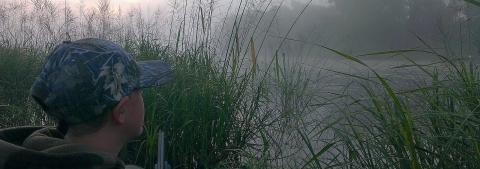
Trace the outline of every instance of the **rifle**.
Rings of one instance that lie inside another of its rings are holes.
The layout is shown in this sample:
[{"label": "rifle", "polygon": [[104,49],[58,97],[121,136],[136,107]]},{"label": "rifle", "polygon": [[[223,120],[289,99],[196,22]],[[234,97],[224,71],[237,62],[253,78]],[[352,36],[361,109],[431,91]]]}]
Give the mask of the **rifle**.
[{"label": "rifle", "polygon": [[158,152],[157,160],[157,164],[155,165],[155,169],[171,169],[171,168],[167,161],[164,160],[164,132],[161,130],[159,130],[158,137],[158,145],[157,154]]}]

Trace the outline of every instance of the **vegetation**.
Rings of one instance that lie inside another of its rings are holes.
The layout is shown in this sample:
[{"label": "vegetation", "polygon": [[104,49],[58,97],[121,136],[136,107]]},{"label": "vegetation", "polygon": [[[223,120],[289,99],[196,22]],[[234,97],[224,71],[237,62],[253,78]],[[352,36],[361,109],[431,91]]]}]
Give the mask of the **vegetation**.
[{"label": "vegetation", "polygon": [[[215,3],[195,2],[188,4],[172,0],[173,10],[170,16],[159,9],[147,16],[138,8],[132,7],[123,16],[120,7],[114,9],[108,0],[99,0],[96,8],[88,9],[83,1],[76,5],[77,10],[46,0],[16,1],[0,4],[0,18],[3,24],[0,29],[0,128],[23,125],[52,125],[53,123],[28,96],[30,86],[37,75],[43,59],[51,48],[66,38],[101,37],[119,43],[138,60],[163,59],[174,68],[174,79],[166,85],[144,91],[146,114],[143,134],[124,148],[119,156],[128,164],[133,164],[152,169],[156,162],[157,138],[158,129],[166,132],[166,159],[173,168],[231,168],[235,167],[258,168],[479,168],[480,160],[479,67],[476,60],[453,48],[451,43],[458,42],[470,48],[478,48],[478,38],[470,26],[459,27],[460,35],[468,36],[469,41],[457,40],[449,30],[438,24],[440,48],[434,46],[420,34],[412,34],[422,46],[403,50],[394,50],[358,55],[350,54],[304,38],[289,38],[299,18],[310,4],[303,4],[298,17],[292,19],[292,26],[285,32],[279,31],[277,36],[260,33],[264,24],[271,28],[281,7],[272,7],[272,1],[252,2],[241,4],[233,18],[221,20],[218,27],[213,24]],[[405,64],[379,69],[367,62],[368,58],[400,58],[406,60]],[[313,60],[302,56],[304,51],[309,51],[308,45],[335,54]],[[275,38],[279,44],[262,53],[272,57],[260,58],[261,51],[265,50],[264,43],[267,36]],[[329,65],[334,58],[341,58],[342,62],[350,66],[350,70],[339,70]],[[413,58],[426,55],[436,59],[426,63]],[[471,22],[473,18],[460,21],[459,25]],[[253,13],[245,12],[248,7],[256,8]],[[339,0],[339,4],[349,5],[349,1]]]}]

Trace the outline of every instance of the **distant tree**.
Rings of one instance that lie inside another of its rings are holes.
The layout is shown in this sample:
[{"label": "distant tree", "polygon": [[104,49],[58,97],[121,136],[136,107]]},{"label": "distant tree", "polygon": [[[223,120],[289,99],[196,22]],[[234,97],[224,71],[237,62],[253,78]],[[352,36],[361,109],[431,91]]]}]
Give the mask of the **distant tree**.
[{"label": "distant tree", "polygon": [[110,28],[111,26],[112,13],[111,0],[98,0],[97,5],[97,9],[100,19],[100,24],[99,26],[101,30],[101,32],[98,36],[101,38],[107,38],[108,34],[109,36],[111,32]]}]

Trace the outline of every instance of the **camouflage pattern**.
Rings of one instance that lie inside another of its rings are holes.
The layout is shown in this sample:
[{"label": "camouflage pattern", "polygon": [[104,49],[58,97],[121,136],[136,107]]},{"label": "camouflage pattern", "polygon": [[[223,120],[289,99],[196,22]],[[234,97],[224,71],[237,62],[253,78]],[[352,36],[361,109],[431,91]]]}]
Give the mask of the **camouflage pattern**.
[{"label": "camouflage pattern", "polygon": [[42,69],[32,87],[31,92],[32,97],[36,100],[49,115],[59,120],[63,120],[70,124],[74,124],[83,122],[106,112],[115,106],[121,99],[133,90],[137,88],[143,88],[161,85],[168,81],[172,78],[172,71],[169,65],[164,62],[159,60],[138,62],[129,54],[118,45],[112,42],[101,39],[90,38],[71,42],[67,41],[55,47],[53,51],[47,56]]}]

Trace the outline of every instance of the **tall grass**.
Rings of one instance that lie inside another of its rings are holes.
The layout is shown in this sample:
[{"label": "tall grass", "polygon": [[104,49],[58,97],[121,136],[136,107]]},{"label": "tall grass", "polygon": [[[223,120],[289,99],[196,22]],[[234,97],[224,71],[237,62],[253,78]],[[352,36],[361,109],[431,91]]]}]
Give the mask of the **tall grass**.
[{"label": "tall grass", "polygon": [[240,73],[231,73],[229,69],[223,68],[209,56],[207,52],[199,49],[178,54],[171,54],[168,48],[158,48],[149,45],[150,54],[142,50],[137,52],[131,51],[134,55],[143,57],[137,59],[163,59],[174,67],[174,79],[166,85],[158,88],[146,90],[144,94],[146,109],[145,134],[136,145],[135,155],[142,160],[132,161],[148,168],[152,167],[156,162],[156,135],[159,129],[166,131],[166,159],[172,166],[182,168],[186,167],[203,168],[239,166],[240,159],[239,152],[245,148],[258,126],[255,122],[255,113],[258,109],[258,98],[264,93],[261,85],[255,88],[256,92],[247,97],[246,93],[250,86],[251,75],[231,77]]},{"label": "tall grass", "polygon": [[[23,125],[51,125],[52,123],[28,96],[28,91],[40,68],[41,60],[51,48],[65,38],[65,30],[68,25],[70,35],[73,40],[85,37],[96,37],[105,38],[119,43],[138,60],[161,59],[172,65],[174,72],[172,81],[161,87],[144,90],[145,112],[144,133],[121,150],[120,157],[128,164],[133,164],[152,169],[156,162],[158,129],[165,131],[166,159],[173,168],[232,168],[236,167],[255,168],[478,168],[480,153],[479,142],[479,68],[475,61],[450,55],[451,51],[444,55],[420,38],[426,47],[406,50],[397,50],[367,54],[371,56],[383,57],[389,55],[406,58],[411,64],[392,68],[408,75],[416,73],[415,86],[401,90],[403,84],[383,75],[359,58],[323,45],[309,43],[307,39],[290,39],[288,34],[273,35],[274,19],[264,29],[260,20],[266,15],[275,18],[279,8],[270,9],[274,1],[263,1],[251,6],[251,0],[240,4],[232,20],[221,20],[221,27],[213,27],[215,3],[198,1],[194,2],[172,1],[173,9],[171,16],[156,9],[152,17],[133,7],[124,16],[114,12],[108,0],[100,0],[97,8],[88,9],[80,3],[77,7],[81,15],[77,19],[74,10],[67,6],[64,11],[50,1],[35,1],[33,11],[29,13],[23,1],[14,1],[0,5],[0,18],[3,22],[0,48],[0,127]],[[344,73],[329,66],[326,60],[303,58],[304,51],[308,51],[306,44],[329,51],[348,62],[362,66],[369,71],[366,75],[355,70]],[[435,56],[440,61],[434,64],[423,65],[409,58],[408,55],[427,54]],[[260,30],[271,33],[269,37],[279,38],[280,45],[267,49],[264,44],[267,34],[258,34]],[[262,57],[259,52],[270,49],[271,57]],[[252,13],[243,13],[252,6],[258,11]],[[61,12],[65,12],[69,15],[65,19]],[[418,71],[409,71],[413,67]]]},{"label": "tall grass", "polygon": [[[391,82],[379,75],[377,71],[356,58],[332,49],[332,51],[351,61],[364,66],[373,73],[373,77],[332,71],[357,79],[353,82],[361,87],[357,94],[345,93],[344,97],[340,97],[339,110],[343,110],[339,123],[334,128],[338,146],[331,148],[339,150],[340,160],[334,165],[349,168],[478,168],[480,156],[478,146],[479,137],[478,124],[479,93],[478,89],[479,77],[479,67],[471,58],[461,57],[447,57],[438,53],[425,42],[426,49],[399,50],[367,54],[372,55],[390,54],[394,55],[421,54],[427,53],[438,57],[439,62],[426,65],[420,64],[406,57],[411,64],[392,68],[410,70],[406,73],[415,74],[418,79],[413,79],[416,84],[413,88],[401,90],[394,90],[391,85],[402,85]],[[316,155],[308,161],[315,161]],[[411,67],[419,69],[414,72]]]},{"label": "tall grass", "polygon": [[[121,153],[121,157],[128,163],[132,163],[151,169],[156,162],[156,133],[160,129],[166,132],[166,159],[174,168],[210,168],[242,166],[244,161],[243,151],[253,145],[263,147],[263,153],[269,149],[268,143],[276,141],[264,130],[270,125],[279,121],[275,111],[263,109],[264,113],[259,113],[262,105],[271,101],[266,99],[268,92],[267,81],[260,79],[252,81],[254,73],[244,69],[244,57],[240,56],[241,40],[237,33],[231,35],[229,50],[234,52],[221,52],[227,56],[225,60],[219,62],[211,41],[211,36],[208,27],[211,23],[212,7],[199,3],[191,5],[179,6],[176,10],[193,11],[171,16],[175,19],[181,19],[181,24],[171,22],[171,27],[174,38],[161,45],[163,41],[156,41],[157,34],[152,34],[151,28],[136,10],[129,14],[127,20],[137,17],[137,27],[128,29],[115,29],[115,23],[109,22],[111,12],[108,7],[108,1],[100,1],[97,10],[80,11],[87,14],[78,23],[72,19],[69,32],[72,39],[88,36],[106,38],[119,43],[138,60],[155,59],[163,59],[174,67],[175,78],[165,86],[146,90],[144,94],[146,111],[145,131],[142,136],[128,145]],[[17,78],[13,76],[2,76],[5,80],[2,90],[17,87],[13,91],[22,93],[21,101],[12,105],[20,105],[24,102],[35,105],[28,98],[29,80],[34,80],[39,65],[45,54],[41,51],[48,51],[63,38],[65,25],[52,21],[60,17],[59,9],[50,1],[36,1],[33,14],[26,12],[25,3],[12,1],[10,5],[3,6],[6,18],[20,18],[24,18],[21,24],[32,31],[2,34],[2,45],[14,49],[19,48],[14,55],[5,55],[7,59],[20,59],[2,63],[2,74],[16,72],[29,77],[17,77],[23,80],[22,86],[10,85]],[[20,107],[19,111],[26,114],[22,120],[37,119],[29,113],[31,109],[24,109]],[[16,122],[2,126],[29,125],[38,124],[26,121],[12,120]],[[18,65],[24,65],[28,63],[34,63],[38,65],[23,67],[29,69],[20,72],[15,69]],[[35,49],[40,54],[22,53],[28,48]],[[263,140],[258,142],[252,143],[260,134]],[[4,30],[14,30],[8,25],[4,25]],[[257,74],[265,77],[267,71]],[[42,38],[36,37],[37,33],[46,37]],[[8,109],[15,116],[20,114]],[[42,24],[34,24],[37,18]],[[99,16],[100,21],[91,20]],[[20,17],[16,11],[22,11]],[[14,95],[6,92],[7,96]],[[111,31],[118,31],[113,35]],[[32,108],[35,112],[39,109]],[[249,46],[254,47],[253,43]]]},{"label": "tall grass", "polygon": [[1,72],[0,81],[0,117],[1,121],[0,126],[2,128],[10,126],[23,125],[27,124],[34,125],[41,125],[52,124],[47,118],[45,114],[39,108],[37,104],[33,102],[29,96],[30,88],[34,81],[38,72],[39,72],[41,64],[41,58],[38,56],[44,54],[35,50],[4,46],[0,46],[0,74]]}]

